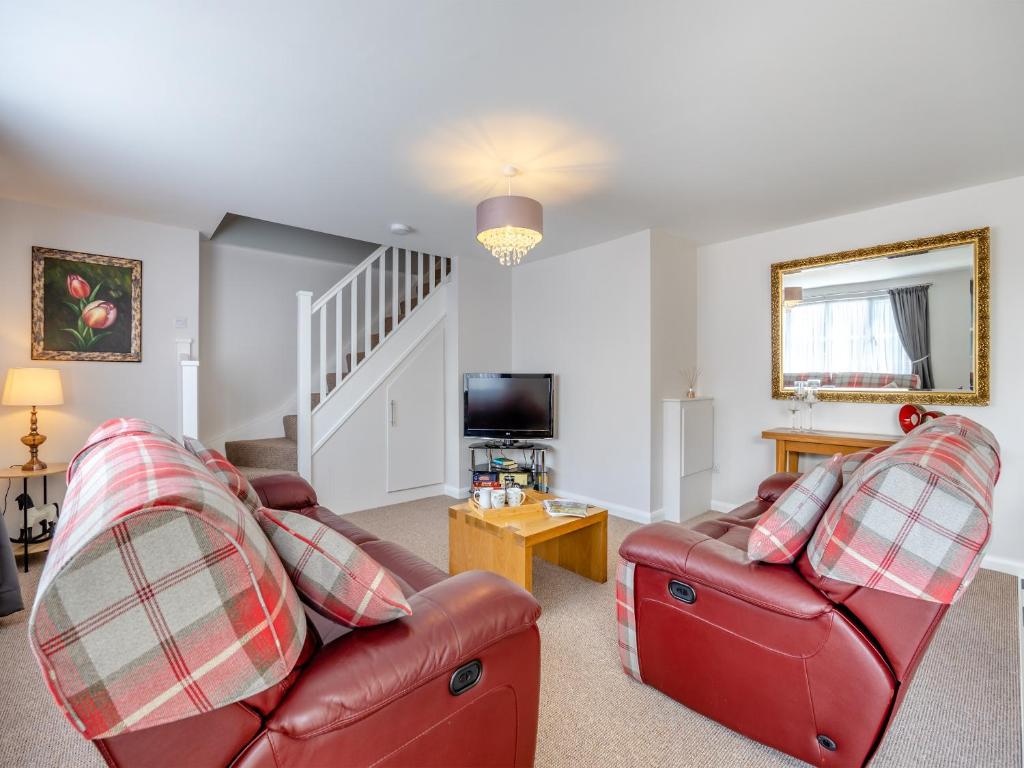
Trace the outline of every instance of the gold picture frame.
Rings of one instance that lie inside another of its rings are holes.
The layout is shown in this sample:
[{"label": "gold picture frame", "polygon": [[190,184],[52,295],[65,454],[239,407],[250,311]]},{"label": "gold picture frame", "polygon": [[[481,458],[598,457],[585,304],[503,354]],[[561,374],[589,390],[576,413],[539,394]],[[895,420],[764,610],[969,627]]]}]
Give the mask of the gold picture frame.
[{"label": "gold picture frame", "polygon": [[794,390],[784,388],[783,355],[783,277],[787,273],[807,268],[915,253],[936,249],[970,244],[974,246],[973,274],[974,284],[974,389],[970,391],[933,390],[925,391],[886,391],[882,388],[859,392],[848,389],[818,389],[816,395],[822,401],[869,403],[907,403],[976,406],[988,405],[990,394],[990,250],[989,227],[885,244],[771,264],[771,390],[773,399],[789,399]]},{"label": "gold picture frame", "polygon": [[142,261],[138,260],[33,246],[32,250],[31,357],[35,360],[121,362],[142,362]]}]

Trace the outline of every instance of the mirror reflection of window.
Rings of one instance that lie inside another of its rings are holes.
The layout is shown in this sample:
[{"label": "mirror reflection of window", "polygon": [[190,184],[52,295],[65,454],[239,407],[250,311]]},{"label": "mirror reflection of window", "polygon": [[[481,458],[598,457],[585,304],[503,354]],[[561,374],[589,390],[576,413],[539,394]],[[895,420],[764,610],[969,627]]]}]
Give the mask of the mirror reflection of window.
[{"label": "mirror reflection of window", "polygon": [[784,372],[854,372],[910,374],[912,370],[911,361],[900,340],[888,294],[877,293],[873,295],[828,298],[806,299],[786,310],[784,324]]},{"label": "mirror reflection of window", "polygon": [[956,247],[815,267],[786,274],[783,279],[783,386],[792,387],[797,380],[821,379],[824,387],[967,391],[973,388],[973,246]]}]

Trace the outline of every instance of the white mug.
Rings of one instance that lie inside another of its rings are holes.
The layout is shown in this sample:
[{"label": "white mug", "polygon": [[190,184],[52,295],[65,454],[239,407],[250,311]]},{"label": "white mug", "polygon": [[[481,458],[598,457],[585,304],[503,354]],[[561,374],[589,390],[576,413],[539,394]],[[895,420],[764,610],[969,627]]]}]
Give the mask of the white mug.
[{"label": "white mug", "polygon": [[492,491],[491,498],[492,506],[496,508],[504,506],[506,501],[506,491],[503,489],[496,489]]},{"label": "white mug", "polygon": [[513,486],[505,490],[509,507],[518,507],[525,501],[525,492],[519,486]]},{"label": "white mug", "polygon": [[487,509],[492,507],[492,488],[479,488],[473,492],[473,499],[481,509]]}]

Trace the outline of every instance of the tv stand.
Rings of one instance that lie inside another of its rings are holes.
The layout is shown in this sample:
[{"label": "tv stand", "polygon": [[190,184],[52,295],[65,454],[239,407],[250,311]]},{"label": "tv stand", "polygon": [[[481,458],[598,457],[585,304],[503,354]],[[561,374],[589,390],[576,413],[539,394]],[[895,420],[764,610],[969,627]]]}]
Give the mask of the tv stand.
[{"label": "tv stand", "polygon": [[542,446],[537,446],[533,443],[527,441],[521,442],[510,439],[503,439],[501,440],[495,440],[485,441],[481,446],[491,449],[516,449],[531,450],[536,447],[542,449]]},{"label": "tv stand", "polygon": [[526,441],[520,442],[509,440],[490,440],[471,443],[469,447],[469,467],[471,478],[475,472],[496,472],[491,463],[496,456],[504,456],[508,454],[520,464],[518,472],[528,472],[531,479],[528,485],[536,490],[547,491],[549,484],[546,462],[546,452],[552,450],[547,444]]}]

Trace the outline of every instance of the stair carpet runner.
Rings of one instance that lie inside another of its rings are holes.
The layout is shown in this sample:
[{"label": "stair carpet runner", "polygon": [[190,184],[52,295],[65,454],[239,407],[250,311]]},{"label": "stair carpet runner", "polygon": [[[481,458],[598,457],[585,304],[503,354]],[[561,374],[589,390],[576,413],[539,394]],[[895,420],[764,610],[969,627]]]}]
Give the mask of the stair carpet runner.
[{"label": "stair carpet runner", "polygon": [[[229,441],[225,443],[225,457],[251,480],[259,477],[284,473],[297,474],[297,414],[283,416],[284,437],[278,437]],[[329,372],[326,376],[328,393],[337,385],[337,375]],[[345,355],[344,380],[352,372],[351,353]],[[319,393],[311,393],[311,407],[315,408],[319,404],[321,397]],[[391,332],[393,319],[388,315],[385,319],[385,335]],[[376,348],[380,340],[380,335],[374,332],[371,336],[371,349]],[[405,318],[405,301],[399,304],[398,323]],[[413,295],[410,302],[410,313],[419,304],[418,296]],[[359,350],[357,354],[356,365],[362,362],[366,352]],[[430,292],[429,281],[424,288],[424,299]],[[450,262],[446,259],[446,273],[450,273]]]}]

